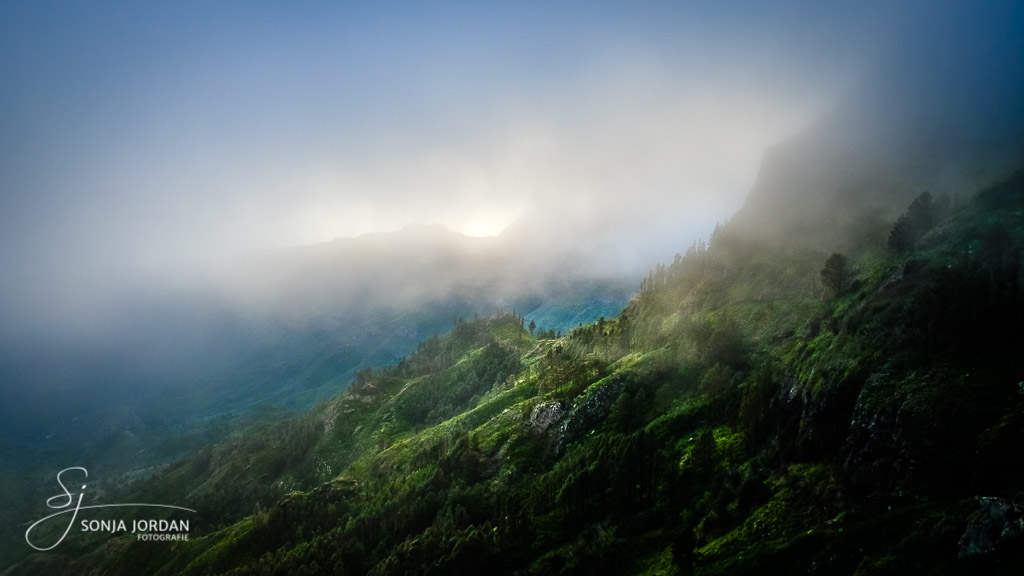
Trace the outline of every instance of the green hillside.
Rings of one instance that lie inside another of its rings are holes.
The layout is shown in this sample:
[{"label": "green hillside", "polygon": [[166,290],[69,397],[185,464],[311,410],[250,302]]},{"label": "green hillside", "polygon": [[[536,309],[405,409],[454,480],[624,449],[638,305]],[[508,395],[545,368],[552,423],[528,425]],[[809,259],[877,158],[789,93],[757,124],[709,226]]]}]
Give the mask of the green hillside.
[{"label": "green hillside", "polygon": [[34,555],[4,574],[637,574],[1021,574],[1024,497],[1024,366],[1019,252],[1024,238],[1024,174],[1019,174],[960,203],[920,195],[898,220],[837,256],[810,243],[780,245],[749,237],[729,223],[644,279],[641,292],[617,317],[577,328],[558,338],[535,338],[516,314],[458,321],[450,333],[429,339],[396,365],[359,371],[350,388],[299,417],[277,416],[193,453],[150,479],[111,491],[110,499],[172,502],[198,510],[189,541],[172,544],[136,542],[131,534],[113,537],[100,548],[72,534],[59,555]]}]

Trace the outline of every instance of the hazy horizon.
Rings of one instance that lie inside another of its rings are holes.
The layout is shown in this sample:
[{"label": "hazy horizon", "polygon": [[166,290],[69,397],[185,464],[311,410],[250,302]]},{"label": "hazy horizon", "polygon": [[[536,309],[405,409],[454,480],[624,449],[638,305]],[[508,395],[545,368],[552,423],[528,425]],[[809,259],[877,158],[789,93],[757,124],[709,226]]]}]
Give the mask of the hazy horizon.
[{"label": "hazy horizon", "polygon": [[[253,572],[446,573],[484,566],[492,573],[656,573],[802,571],[868,573],[1017,566],[1021,559],[987,530],[1018,519],[1023,386],[1016,331],[1024,306],[1018,278],[1024,233],[1024,2],[941,0],[542,2],[159,2],[38,0],[0,5],[0,573]],[[169,534],[86,529],[47,520],[67,512],[149,519],[151,505],[194,511],[195,531]],[[69,542],[55,555],[36,545],[65,529]],[[956,560],[959,533],[959,555],[995,548],[994,560]]]},{"label": "hazy horizon", "polygon": [[835,139],[870,148],[899,130],[954,139],[960,145],[1019,145],[1022,8],[963,2],[786,4],[741,3],[688,8],[653,2],[639,5],[525,3],[493,9],[458,3],[382,7],[177,4],[158,7],[109,2],[85,5],[35,3],[0,7],[0,35],[8,57],[1,62],[0,201],[0,307],[12,321],[52,315],[44,331],[67,315],[89,315],[96,299],[161,278],[182,278],[184,268],[232,260],[242,254],[435,223],[469,236],[494,236],[509,228],[538,247],[588,251],[614,272],[633,273],[684,249],[737,211],[755,184],[765,151],[837,117],[846,119]]}]

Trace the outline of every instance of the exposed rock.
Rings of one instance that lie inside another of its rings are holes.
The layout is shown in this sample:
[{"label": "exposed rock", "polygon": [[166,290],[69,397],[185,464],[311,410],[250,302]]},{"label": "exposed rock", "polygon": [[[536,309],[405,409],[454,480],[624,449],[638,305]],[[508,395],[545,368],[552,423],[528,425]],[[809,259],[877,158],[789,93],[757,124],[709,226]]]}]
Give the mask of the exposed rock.
[{"label": "exposed rock", "polygon": [[971,514],[967,519],[967,526],[959,542],[959,558],[965,558],[971,556],[993,552],[997,545],[1007,540],[1015,538],[1024,533],[1024,506],[1012,502],[1003,498],[993,497],[984,497],[979,499],[980,509]]},{"label": "exposed rock", "polygon": [[566,444],[572,443],[587,433],[608,415],[611,406],[625,388],[625,379],[620,375],[615,375],[587,388],[585,393],[576,398],[571,409],[559,429],[559,441],[557,447],[558,451]]},{"label": "exposed rock", "polygon": [[844,460],[843,467],[854,488],[866,491],[870,489],[890,489],[908,474],[908,469],[912,464],[903,457],[907,452],[903,436],[902,407],[905,399],[896,393],[896,388],[885,374],[874,374],[869,377],[856,402],[846,442],[843,448]]},{"label": "exposed rock", "polygon": [[977,416],[949,376],[941,373],[933,373],[926,376],[913,375],[897,379],[884,374],[874,374],[868,378],[856,401],[848,434],[842,449],[843,466],[854,492],[864,496],[899,490],[913,484],[920,489],[951,495],[962,489],[970,475],[977,435],[982,430]]},{"label": "exposed rock", "polygon": [[323,502],[335,502],[354,497],[358,493],[359,485],[356,481],[350,478],[337,478],[316,487],[312,490],[313,494],[320,498]]},{"label": "exposed rock", "polygon": [[551,426],[561,421],[564,415],[565,411],[560,401],[550,401],[538,405],[532,410],[529,420],[532,429],[538,433],[542,434],[548,430]]},{"label": "exposed rock", "polygon": [[336,421],[339,415],[339,403],[335,401],[330,403],[319,419],[322,426],[324,435],[329,434],[335,426]]}]

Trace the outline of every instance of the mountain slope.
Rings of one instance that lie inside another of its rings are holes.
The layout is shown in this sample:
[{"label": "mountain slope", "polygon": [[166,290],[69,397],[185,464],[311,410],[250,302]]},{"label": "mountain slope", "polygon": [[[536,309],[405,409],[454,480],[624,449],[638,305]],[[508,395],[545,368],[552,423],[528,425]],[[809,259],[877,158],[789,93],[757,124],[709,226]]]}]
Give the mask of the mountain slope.
[{"label": "mountain slope", "polygon": [[[580,327],[557,339],[533,340],[515,315],[467,322],[389,368],[360,373],[353,387],[302,416],[263,431],[253,430],[192,456],[133,491],[141,496],[193,504],[203,516],[190,542],[158,549],[124,536],[63,565],[66,573],[242,574],[265,573],[445,574],[486,569],[490,573],[760,574],[768,571],[844,574],[941,573],[1017,574],[1024,565],[1014,526],[1021,513],[1018,494],[1024,475],[1017,449],[1024,437],[1024,362],[1020,358],[1020,248],[1024,239],[1024,176],[1019,174],[955,207],[915,201],[899,220],[927,221],[905,243],[879,239],[848,254],[838,279],[821,284],[828,254],[809,248],[771,246],[731,224],[644,280],[644,291],[615,319]],[[27,574],[33,563],[9,571]]]},{"label": "mountain slope", "polygon": [[280,422],[286,410],[304,411],[346,387],[358,371],[397,362],[430,336],[450,331],[457,321],[514,309],[551,334],[618,312],[635,292],[634,279],[595,273],[571,255],[531,255],[497,238],[469,238],[438,226],[425,226],[261,254],[239,262],[221,264],[202,279],[182,278],[158,287],[145,286],[112,302],[86,335],[64,326],[68,334],[38,344],[29,338],[0,352],[0,435],[10,439],[11,450],[0,450],[0,465],[20,472],[3,484],[8,495],[0,498],[0,535],[0,568],[28,551],[17,531],[25,506],[52,496],[50,483],[38,482],[73,463],[86,463],[92,472],[114,485],[149,476],[184,455],[225,438],[233,430],[255,421]]}]

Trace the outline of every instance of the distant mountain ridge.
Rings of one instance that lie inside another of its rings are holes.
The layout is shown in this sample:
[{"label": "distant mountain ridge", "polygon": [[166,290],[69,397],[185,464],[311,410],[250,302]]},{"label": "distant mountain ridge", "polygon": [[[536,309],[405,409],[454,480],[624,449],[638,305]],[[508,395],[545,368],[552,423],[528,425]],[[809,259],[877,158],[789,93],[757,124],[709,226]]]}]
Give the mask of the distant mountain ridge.
[{"label": "distant mountain ridge", "polygon": [[[200,432],[217,422],[228,422],[265,405],[302,411],[345,388],[357,370],[398,362],[427,337],[450,330],[457,320],[514,311],[543,329],[557,331],[617,314],[636,291],[635,278],[591,275],[579,262],[543,255],[531,256],[495,237],[471,238],[436,224],[410,226],[395,232],[369,234],[313,245],[262,252],[208,269],[200,279],[180,282],[177,289],[156,282],[120,296],[110,303],[105,326],[82,339],[58,339],[51,350],[44,346],[19,353],[0,364],[0,378],[8,389],[0,389],[0,412],[5,430],[40,448],[81,443],[83,430],[105,430],[111,406],[126,407],[137,415],[142,432],[120,449],[117,442],[95,442],[91,432],[83,448],[91,458],[103,459],[104,450],[127,466],[142,465],[157,456],[145,448],[173,428],[180,435]],[[65,401],[55,406],[46,399],[57,388]]]},{"label": "distant mountain ridge", "polygon": [[[434,224],[260,253],[210,271],[187,291],[147,290],[117,302],[122,318],[86,349],[5,366],[5,381],[20,382],[47,362],[46,382],[87,366],[87,379],[65,386],[79,413],[53,414],[18,447],[42,469],[69,455],[124,471],[190,454],[141,490],[202,509],[210,539],[146,558],[154,572],[226,573],[236,561],[255,571],[258,549],[282,570],[307,566],[313,553],[378,574],[415,571],[417,558],[429,558],[436,573],[487,559],[507,573],[615,569],[639,573],[670,565],[681,574],[698,563],[710,573],[760,573],[764,564],[790,573],[834,565],[839,573],[909,573],[920,561],[934,568],[955,558],[955,544],[978,489],[1006,495],[1023,477],[1014,457],[1020,440],[1019,335],[1002,343],[991,334],[1020,318],[1019,257],[1024,230],[1018,215],[1024,186],[1019,176],[966,201],[980,185],[1015,167],[1020,140],[972,140],[969,135],[895,127],[849,131],[864,118],[849,110],[768,151],[745,205],[705,243],[652,272],[636,299],[637,278],[607,273],[573,246],[548,246],[524,224],[496,238],[471,238]],[[896,219],[924,189],[964,197],[904,253],[885,246]],[[831,294],[822,284],[822,268],[832,251],[849,262]],[[523,327],[533,319],[540,328],[571,332],[559,338],[536,337]],[[84,561],[127,573],[128,568],[96,553]],[[6,425],[39,415],[8,407]],[[17,406],[46,405],[22,389]],[[921,513],[938,527],[930,534],[916,529]],[[858,538],[876,532],[887,539],[864,546]],[[82,429],[95,430],[87,443],[70,443]],[[295,417],[265,407],[305,411]],[[942,552],[917,558],[915,549]],[[358,372],[361,385],[345,391]]]},{"label": "distant mountain ridge", "polygon": [[1024,173],[1019,173],[955,206],[944,206],[910,244],[880,248],[865,243],[843,260],[844,273],[823,283],[828,255],[822,246],[769,244],[729,223],[669,265],[658,266],[619,317],[575,328],[561,338],[534,337],[512,313],[461,322],[445,335],[426,339],[399,363],[362,373],[352,387],[301,415],[259,423],[192,454],[146,481],[119,489],[137,498],[185,502],[197,510],[196,535],[179,546],[147,547],[130,536],[79,537],[67,546],[72,559],[36,556],[10,569],[9,574],[102,572],[112,574],[456,574],[790,574],[1019,574],[1024,564],[1020,538],[1024,390],[1018,326],[1024,314],[1020,259],[1024,233]]}]

